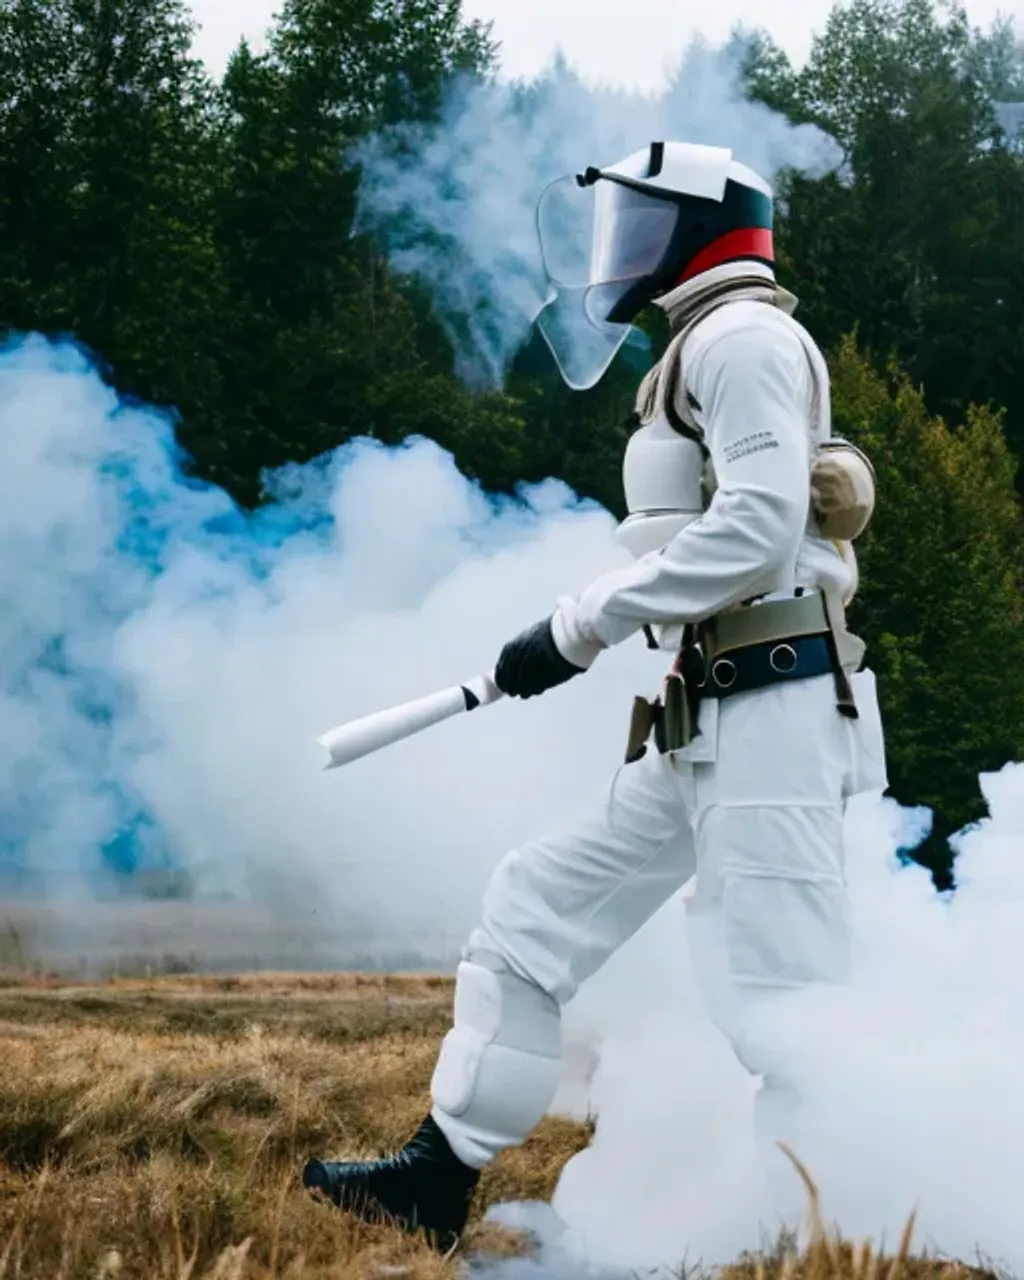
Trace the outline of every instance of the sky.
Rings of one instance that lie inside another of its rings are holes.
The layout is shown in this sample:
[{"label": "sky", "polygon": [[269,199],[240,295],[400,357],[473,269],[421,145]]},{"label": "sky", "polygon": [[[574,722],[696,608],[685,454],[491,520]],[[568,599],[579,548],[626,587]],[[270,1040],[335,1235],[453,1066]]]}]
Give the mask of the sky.
[{"label": "sky", "polygon": [[[587,0],[464,0],[466,16],[493,20],[496,36],[502,44],[502,64],[511,76],[530,76],[542,70],[558,47],[586,78],[645,90],[657,90],[664,75],[665,61],[698,32],[715,43],[726,38],[735,23],[766,27],[796,62],[805,59],[813,32],[825,22],[832,0],[720,0],[714,5],[697,5],[691,0]],[[201,28],[195,49],[215,74],[220,74],[232,49],[244,33],[256,48],[280,3],[276,0],[192,0],[193,12]],[[1024,0],[963,0],[971,21],[987,27],[999,13],[1024,18]],[[656,45],[637,37],[636,32],[656,29],[663,35]]]}]

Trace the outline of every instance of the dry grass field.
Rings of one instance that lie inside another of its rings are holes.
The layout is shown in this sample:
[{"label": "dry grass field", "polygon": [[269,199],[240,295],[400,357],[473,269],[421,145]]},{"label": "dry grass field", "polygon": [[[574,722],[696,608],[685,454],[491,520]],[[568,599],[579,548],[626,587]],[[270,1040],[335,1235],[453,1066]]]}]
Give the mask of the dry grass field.
[{"label": "dry grass field", "polygon": [[[391,1229],[361,1225],[304,1195],[297,1180],[306,1153],[371,1156],[404,1140],[424,1112],[437,1045],[449,1022],[450,979],[423,975],[180,977],[74,985],[47,977],[11,977],[0,989],[0,1280],[185,1280],[405,1276],[418,1280],[449,1277],[528,1250],[529,1244],[478,1221],[493,1200],[548,1198],[565,1161],[589,1139],[586,1126],[550,1117],[523,1150],[509,1153],[484,1175],[475,1221],[460,1256],[446,1261]],[[968,1270],[909,1256],[884,1259],[824,1237],[800,1258],[781,1250],[772,1257],[739,1260],[726,1280],[947,1280]]]}]

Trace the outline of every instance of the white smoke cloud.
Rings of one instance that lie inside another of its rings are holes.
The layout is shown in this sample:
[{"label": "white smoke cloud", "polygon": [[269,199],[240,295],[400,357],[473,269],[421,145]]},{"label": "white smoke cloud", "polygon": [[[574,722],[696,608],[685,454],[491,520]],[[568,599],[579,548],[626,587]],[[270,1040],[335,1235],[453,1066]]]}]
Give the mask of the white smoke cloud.
[{"label": "white smoke cloud", "polygon": [[657,139],[671,139],[733,148],[734,156],[769,180],[783,167],[818,175],[836,167],[843,157],[837,143],[812,125],[794,126],[778,113],[743,96],[738,42],[719,50],[697,40],[689,46],[664,94],[647,96],[587,84],[561,61],[531,84],[465,83],[449,95],[440,124],[431,128],[402,127],[373,136],[353,153],[362,168],[358,227],[380,234],[394,269],[425,281],[456,350],[460,375],[474,383],[499,385],[548,297],[535,226],[537,202],[548,183],[586,168],[610,164]]},{"label": "white smoke cloud", "polygon": [[[923,869],[903,866],[895,854],[919,824],[919,816],[878,797],[858,797],[847,816],[850,882],[857,936],[856,980],[848,990],[803,994],[771,1028],[774,1045],[796,1071],[807,1104],[796,1149],[820,1185],[826,1219],[852,1238],[896,1245],[911,1211],[917,1210],[916,1245],[970,1262],[985,1257],[1015,1275],[1024,1263],[1024,1232],[1015,1205],[1024,1170],[1024,1108],[1018,1074],[1024,1051],[1024,998],[1017,975],[1024,953],[1024,765],[1013,764],[980,780],[991,816],[961,838],[960,889],[951,898],[937,895]],[[553,1204],[565,1224],[562,1237],[547,1229],[555,1253],[578,1252],[610,1268],[669,1267],[683,1260],[715,1266],[759,1245],[784,1218],[792,1227],[799,1219],[803,1191],[789,1167],[768,1198],[751,1136],[752,1085],[709,1026],[698,999],[687,952],[683,903],[676,898],[590,983],[566,1014],[570,1037],[603,1037],[601,1061],[591,1088],[591,1103],[601,1114],[595,1143],[567,1166]]]}]

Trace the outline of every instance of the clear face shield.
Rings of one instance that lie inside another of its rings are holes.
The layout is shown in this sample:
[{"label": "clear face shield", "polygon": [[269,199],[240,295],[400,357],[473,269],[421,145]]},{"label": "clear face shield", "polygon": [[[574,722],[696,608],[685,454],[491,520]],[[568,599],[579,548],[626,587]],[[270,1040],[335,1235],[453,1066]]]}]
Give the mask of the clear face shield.
[{"label": "clear face shield", "polygon": [[642,285],[663,263],[678,225],[680,209],[677,204],[589,170],[585,183],[572,176],[553,182],[542,195],[537,208],[537,227],[549,296],[536,321],[566,383],[574,390],[586,390],[597,384],[633,331],[631,320],[648,301]]}]

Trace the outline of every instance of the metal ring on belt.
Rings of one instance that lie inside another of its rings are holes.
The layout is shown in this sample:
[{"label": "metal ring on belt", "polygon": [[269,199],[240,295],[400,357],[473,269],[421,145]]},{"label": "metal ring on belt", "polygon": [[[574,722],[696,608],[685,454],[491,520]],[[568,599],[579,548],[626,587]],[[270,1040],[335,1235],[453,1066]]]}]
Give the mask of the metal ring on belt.
[{"label": "metal ring on belt", "polygon": [[784,682],[834,674],[830,648],[826,636],[810,636],[781,641],[765,642],[734,650],[712,661],[711,668],[699,689],[699,696],[723,698]]}]

